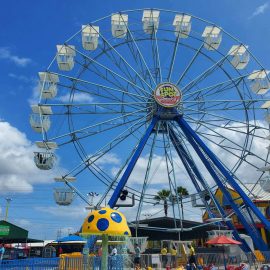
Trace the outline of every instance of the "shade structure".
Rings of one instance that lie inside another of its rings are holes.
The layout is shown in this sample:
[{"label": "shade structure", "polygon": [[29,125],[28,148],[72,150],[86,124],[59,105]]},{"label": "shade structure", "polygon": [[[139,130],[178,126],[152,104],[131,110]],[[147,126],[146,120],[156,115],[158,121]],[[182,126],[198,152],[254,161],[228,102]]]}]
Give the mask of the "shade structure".
[{"label": "shade structure", "polygon": [[223,235],[216,237],[206,242],[206,244],[217,245],[241,245],[242,243],[231,238],[227,237]]},{"label": "shade structure", "polygon": [[[216,237],[206,242],[206,244],[217,245],[241,245],[242,243],[231,238],[227,237],[223,235]],[[224,267],[226,270],[226,261],[225,257],[224,252],[223,250]]]},{"label": "shade structure", "polygon": [[87,241],[83,238],[77,235],[71,235],[64,237],[57,240],[57,242],[75,242],[82,241],[86,242]]}]

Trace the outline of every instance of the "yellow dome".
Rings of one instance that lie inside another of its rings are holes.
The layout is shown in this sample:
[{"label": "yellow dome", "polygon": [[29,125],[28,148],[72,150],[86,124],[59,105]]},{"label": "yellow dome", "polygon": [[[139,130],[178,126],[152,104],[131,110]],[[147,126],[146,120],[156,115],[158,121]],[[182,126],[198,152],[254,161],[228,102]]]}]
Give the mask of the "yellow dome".
[{"label": "yellow dome", "polygon": [[83,225],[82,226],[82,234],[91,234],[95,235],[102,234],[107,234],[112,236],[116,235],[123,236],[129,236],[131,235],[125,216],[120,212],[116,210],[114,210],[108,207],[104,207],[99,210],[93,210],[87,217],[84,221]]}]

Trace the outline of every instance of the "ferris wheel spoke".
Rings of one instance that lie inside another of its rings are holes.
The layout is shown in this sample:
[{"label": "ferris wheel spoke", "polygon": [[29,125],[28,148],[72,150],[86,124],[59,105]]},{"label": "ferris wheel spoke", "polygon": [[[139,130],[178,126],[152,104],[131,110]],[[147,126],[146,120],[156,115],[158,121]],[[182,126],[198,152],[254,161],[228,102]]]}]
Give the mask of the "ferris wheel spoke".
[{"label": "ferris wheel spoke", "polygon": [[179,44],[180,36],[179,34],[175,40],[174,47],[170,63],[169,70],[169,75],[168,73],[167,81],[170,82],[171,80],[171,76],[173,72],[176,56],[178,50]]},{"label": "ferris wheel spoke", "polygon": [[127,66],[140,78],[141,82],[142,82],[148,86],[146,87],[148,87],[153,90],[152,88],[137,71],[133,68],[123,56],[119,53],[117,49],[114,48],[114,46],[112,46],[110,42],[100,33],[99,33],[104,42],[108,45],[110,49],[111,49],[119,56],[123,63]]},{"label": "ferris wheel spoke", "polygon": [[[64,107],[67,108],[67,111],[61,112],[54,112],[54,115],[59,114],[84,114],[94,114],[92,113],[101,114],[108,114],[115,113],[119,114],[128,113],[132,113],[132,111],[127,111],[127,109],[138,110],[138,109],[144,107],[141,105],[145,105],[146,111],[152,104],[152,102],[94,102],[90,103],[48,103],[41,106],[47,107],[51,107],[60,108]],[[79,112],[69,111],[72,109],[77,109],[78,111]]]},{"label": "ferris wheel spoke", "polygon": [[98,123],[91,125],[75,130],[74,130],[71,132],[66,133],[49,139],[49,141],[52,141],[63,138],[64,137],[70,136],[75,133],[78,133],[83,132],[89,129],[97,127],[101,125],[107,124],[112,122],[118,120],[137,114],[137,113],[145,111],[146,110],[145,108],[143,109],[137,110],[133,112],[124,114],[120,116],[111,118],[104,121],[102,121]]},{"label": "ferris wheel spoke", "polygon": [[149,76],[156,87],[156,82],[153,77],[148,65],[147,64],[143,55],[140,50],[138,45],[132,33],[132,31],[130,31],[130,29],[127,23],[125,21],[125,25],[127,29],[128,34],[128,38],[130,37],[132,41],[132,43],[130,43],[135,45],[133,46],[135,46],[138,53],[139,57],[145,66],[149,75]]},{"label": "ferris wheel spoke", "polygon": [[[122,166],[118,171],[113,180],[110,184],[105,192],[99,201],[97,205],[98,206],[100,206],[103,201],[104,201],[106,197],[117,184],[118,179],[132,158],[137,148],[137,145],[142,138],[143,136],[140,138],[139,138],[137,142],[131,151],[129,155],[125,161]],[[132,194],[140,193],[139,192],[131,187],[127,186],[127,187],[133,191],[135,191],[136,192]],[[137,196],[139,201],[141,200],[141,196],[139,196],[140,194],[138,195],[134,195]]]},{"label": "ferris wheel spoke", "polygon": [[[214,111],[212,112],[219,111],[232,111],[236,110],[243,111],[243,103],[247,104],[246,105],[246,110],[261,110],[260,103],[266,99],[256,99],[236,100],[238,99],[232,100],[209,100],[199,99],[198,97],[198,99],[190,101],[185,101],[184,103],[188,105],[185,108],[187,111],[197,106],[199,106],[203,107],[202,112],[203,110],[208,111]],[[258,104],[258,107],[255,107],[256,104]]]},{"label": "ferris wheel spoke", "polygon": [[223,90],[222,86],[223,88],[232,86],[230,87],[232,88],[236,86],[234,85],[239,85],[245,78],[252,74],[251,72],[250,74],[248,74],[236,77],[229,80],[224,81],[220,83],[219,83],[209,86],[202,88],[198,88],[200,89],[189,93],[185,93],[184,97],[192,98],[195,95],[199,93],[206,92],[206,93],[210,92],[214,90],[215,92],[213,93],[217,93],[219,89],[220,90]]},{"label": "ferris wheel spoke", "polygon": [[77,49],[73,49],[73,48],[69,46],[70,49],[73,50],[84,58],[84,59],[89,61],[89,65],[91,62],[91,64],[93,63],[100,67],[106,71],[106,73],[110,73],[112,76],[116,76],[116,77],[121,79],[135,88],[139,90],[149,96],[150,94],[150,93],[146,91],[141,87],[135,84],[129,80],[112,70],[99,62],[98,61],[83,53]]},{"label": "ferris wheel spoke", "polygon": [[74,140],[79,141],[96,135],[100,136],[101,134],[118,128],[123,126],[131,124],[143,118],[144,117],[139,115],[137,118],[126,121],[125,122],[109,126],[105,125],[104,126],[100,126],[95,130],[91,130],[91,132],[86,132],[82,133],[85,135],[78,136],[77,134],[72,132],[72,139],[66,142],[64,142],[58,145],[60,146],[68,144],[74,141]]},{"label": "ferris wheel spoke", "polygon": [[76,174],[76,175],[87,168],[89,166],[94,163],[108,152],[115,148],[118,145],[139,129],[145,124],[145,120],[139,119],[139,120],[115,137],[102,147],[98,150],[90,157],[88,157],[82,162],[72,170],[68,173],[68,175],[72,174],[76,171],[79,170]]},{"label": "ferris wheel spoke", "polygon": [[[108,75],[110,74],[109,72],[105,72],[105,76],[99,69],[96,65],[89,65],[92,63],[82,63],[76,60],[75,60],[77,64],[78,64],[85,70],[87,70],[95,74],[99,77],[108,82],[119,89],[122,89],[122,91],[132,93],[126,90],[128,89],[132,89],[136,92],[132,94],[134,95],[129,97],[133,100],[135,100],[137,99],[133,96],[135,95],[139,95],[139,97],[142,93],[139,90],[135,88],[131,85],[131,86],[128,84],[125,86],[124,87],[117,77],[112,74],[111,73],[111,77]],[[116,97],[113,93],[109,91],[108,93],[113,97],[116,98]]]},{"label": "ferris wheel spoke", "polygon": [[156,141],[157,136],[160,123],[158,123],[156,132],[154,133],[154,137],[151,145],[150,152],[149,156],[146,170],[144,180],[140,198],[138,208],[137,207],[136,222],[137,228],[138,228],[140,217],[141,219],[141,212],[144,200],[145,194],[147,189],[150,173],[150,171],[152,163]]},{"label": "ferris wheel spoke", "polygon": [[[203,131],[197,130],[197,133],[200,134],[208,135],[210,137],[214,137],[222,139],[218,142],[216,142],[216,144],[221,146],[221,147],[225,146],[224,147],[235,150],[241,150],[241,151],[247,147],[248,142],[247,137],[244,141],[244,145],[241,145],[238,143],[225,136],[225,135],[218,131],[220,129],[225,129],[222,126],[209,122],[206,123],[200,122],[201,127],[203,127]],[[243,132],[242,130],[238,130],[234,129],[232,130],[227,127],[226,130],[230,130],[230,131],[232,135],[238,133],[249,136],[248,135],[252,134],[254,136],[255,129],[251,130],[249,131],[251,132]],[[235,145],[236,148],[233,147],[228,145],[223,145],[224,142],[228,142],[231,144]],[[190,117],[187,117],[194,123],[197,121]],[[249,148],[249,151],[248,149],[249,154],[256,155],[257,154],[252,153]],[[210,131],[212,133],[210,133],[206,131]],[[242,128],[243,130],[243,127],[239,127]]]},{"label": "ferris wheel spoke", "polygon": [[154,29],[154,35],[153,33],[154,38],[154,42],[151,38],[152,44],[152,54],[154,58],[154,64],[156,70],[157,68],[159,75],[159,82],[160,84],[163,80],[162,74],[162,70],[160,60],[160,56],[158,43],[157,38],[156,32]]},{"label": "ferris wheel spoke", "polygon": [[[227,169],[232,173],[230,174],[234,175],[234,171],[241,165],[242,161],[244,161],[245,157],[244,152],[245,147],[243,145],[242,149],[236,149],[232,147],[227,147],[223,145],[220,144],[222,143],[218,143],[213,139],[210,138],[212,137],[221,139],[220,138],[218,135],[214,136],[211,134],[205,135],[204,133],[198,132],[197,132],[201,137],[205,139],[211,143],[215,144],[217,146],[221,149],[227,152],[233,156],[235,157],[240,161],[236,163],[233,167],[233,168]],[[223,165],[227,168],[227,167],[224,163]],[[236,154],[239,152],[240,152],[240,154]],[[225,140],[224,138],[223,143]],[[211,135],[213,136],[209,136],[210,135]],[[235,152],[238,151],[237,153]],[[247,153],[246,151],[245,153]],[[247,163],[249,163],[248,161]]]},{"label": "ferris wheel spoke", "polygon": [[[140,82],[141,87],[146,90],[145,87],[145,85],[137,74],[131,74],[129,70],[127,69],[126,65],[121,65],[122,61],[117,60],[115,56],[116,55],[113,55],[111,51],[106,50],[106,48],[103,48],[104,54],[108,56],[106,57],[111,60],[111,61],[124,75],[127,78],[135,84],[139,84]],[[134,89],[136,93],[138,93],[140,92],[136,89]]]},{"label": "ferris wheel spoke", "polygon": [[[211,128],[208,127],[210,126],[205,126],[206,128],[215,133],[216,133],[216,135],[210,134],[207,132],[198,132],[199,135],[210,142],[229,153],[237,158],[242,160],[253,167],[257,169],[259,169],[259,167],[255,164],[247,159],[247,157],[251,155],[251,156],[255,157],[259,160],[261,160],[262,164],[265,164],[265,159],[262,158],[255,153],[250,150],[251,149],[246,150],[243,146],[236,144],[234,141],[230,140],[222,135],[222,134]],[[239,148],[235,148],[231,146],[227,146],[223,144],[226,140],[227,141],[237,146]],[[222,142],[218,142],[211,138],[222,138]]]},{"label": "ferris wheel spoke", "polygon": [[[97,91],[99,94],[100,90],[100,89],[110,92],[112,91],[115,92],[126,95],[134,97],[138,99],[145,100],[147,99],[147,97],[143,95],[140,95],[126,91],[123,90],[118,88],[114,88],[106,85],[98,84],[100,83],[91,82],[87,80],[80,79],[75,77],[68,76],[60,73],[55,72],[51,72],[48,74],[52,74],[57,75],[60,77],[62,77],[70,80],[71,81],[75,81],[82,84],[83,85],[89,85],[97,88]],[[118,96],[117,99],[119,100]]]},{"label": "ferris wheel spoke", "polygon": [[203,49],[203,43],[196,51],[194,55],[191,60],[187,66],[184,71],[179,78],[176,83],[176,85],[179,85],[182,81],[192,66],[195,61],[199,55],[200,54],[202,47]]},{"label": "ferris wheel spoke", "polygon": [[[260,129],[266,131],[266,133],[268,129],[264,128],[265,127],[258,126],[252,123],[251,121],[247,123],[247,122],[240,121],[239,119],[234,119],[217,114],[215,114],[205,111],[198,110],[192,109],[190,109],[191,111],[199,113],[204,113],[202,114],[208,115],[215,118],[216,119],[220,119],[228,123],[223,127],[225,128],[229,128],[228,125],[231,124],[237,123],[240,124],[240,128],[247,127],[248,124],[249,128],[253,128],[251,129],[253,130],[257,129],[256,130]],[[259,135],[254,134],[254,136],[260,138],[264,138],[261,136],[257,136]],[[221,127],[223,126],[218,126]]]},{"label": "ferris wheel spoke", "polygon": [[222,55],[224,56],[210,67],[205,70],[199,75],[194,79],[182,88],[183,93],[185,94],[191,90],[194,86],[203,81],[216,70],[218,69],[216,68],[221,68],[224,62],[227,60],[228,56],[229,55]]},{"label": "ferris wheel spoke", "polygon": [[[178,211],[178,215],[181,220],[180,223],[181,229],[183,225],[182,223],[183,215],[183,211],[181,214],[180,205],[180,200],[182,199],[182,195],[181,194],[179,195],[177,191],[176,175],[175,171],[174,160],[172,153],[172,148],[171,144],[172,144],[170,137],[169,130],[170,123],[166,123],[166,131],[167,129],[166,136],[166,140],[167,142],[164,148],[166,158],[168,177],[170,186],[171,194],[175,197],[172,197],[172,205],[174,217],[175,217],[175,209],[174,211],[175,200],[176,198],[176,203]],[[175,226],[176,228],[176,224],[175,222]]]}]

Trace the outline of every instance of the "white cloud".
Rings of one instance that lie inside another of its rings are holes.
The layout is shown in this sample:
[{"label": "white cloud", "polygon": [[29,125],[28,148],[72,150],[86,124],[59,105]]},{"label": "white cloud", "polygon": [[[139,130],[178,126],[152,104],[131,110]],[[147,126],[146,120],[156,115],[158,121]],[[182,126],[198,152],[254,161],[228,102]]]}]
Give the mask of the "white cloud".
[{"label": "white cloud", "polygon": [[257,7],[253,13],[253,14],[249,17],[252,18],[259,15],[264,14],[265,12],[269,7],[269,3],[267,2]]},{"label": "white cloud", "polygon": [[118,165],[122,162],[121,161],[117,154],[113,153],[106,153],[106,154],[102,156],[99,160],[97,160],[96,164],[101,165],[101,166],[106,164],[106,165],[110,164],[108,165]]},{"label": "white cloud", "polygon": [[5,47],[0,47],[0,59],[4,59],[8,60],[12,62],[16,65],[21,67],[25,67],[33,61],[30,58],[20,57],[11,53],[10,49]]},{"label": "white cloud", "polygon": [[[86,93],[83,93],[75,92],[71,99],[74,102],[82,103],[85,102],[89,103],[93,101],[93,97]],[[66,94],[62,96],[57,97],[57,101],[58,100],[65,103],[70,102],[70,94],[68,94],[70,93]]]},{"label": "white cloud", "polygon": [[38,82],[37,79],[32,87],[32,94],[30,98],[28,99],[28,103],[31,105],[39,103],[40,93],[39,81]]},{"label": "white cloud", "polygon": [[7,122],[0,122],[0,153],[1,151],[0,160],[0,193],[3,194],[10,192],[19,193],[24,193],[33,192],[33,184],[44,184],[51,183],[55,174],[56,174],[54,170],[46,171],[39,170],[35,165],[33,159],[33,153],[36,149],[26,137],[27,136],[16,128],[12,126]]}]

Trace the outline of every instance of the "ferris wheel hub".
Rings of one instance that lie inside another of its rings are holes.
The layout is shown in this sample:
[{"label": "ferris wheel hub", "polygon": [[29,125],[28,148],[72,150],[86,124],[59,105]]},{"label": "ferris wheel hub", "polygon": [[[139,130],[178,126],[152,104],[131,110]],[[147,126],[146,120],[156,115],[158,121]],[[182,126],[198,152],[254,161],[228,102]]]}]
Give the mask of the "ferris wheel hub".
[{"label": "ferris wheel hub", "polygon": [[171,83],[167,82],[166,82],[158,85],[154,91],[154,93],[153,93],[155,101],[161,106],[166,108],[170,108],[177,107],[181,101],[182,97],[182,94],[179,88],[175,85]]}]

